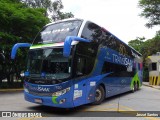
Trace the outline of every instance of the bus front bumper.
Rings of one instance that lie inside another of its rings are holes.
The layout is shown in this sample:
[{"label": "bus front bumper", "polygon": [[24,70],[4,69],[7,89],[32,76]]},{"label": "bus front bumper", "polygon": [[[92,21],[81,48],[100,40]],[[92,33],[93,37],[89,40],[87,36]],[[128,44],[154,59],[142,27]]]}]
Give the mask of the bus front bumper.
[{"label": "bus front bumper", "polygon": [[40,96],[33,95],[29,93],[24,91],[24,96],[25,100],[30,102],[43,105],[55,107],[62,108],[72,108],[74,107],[73,100],[72,102],[71,98],[67,98],[67,96],[52,97]]}]

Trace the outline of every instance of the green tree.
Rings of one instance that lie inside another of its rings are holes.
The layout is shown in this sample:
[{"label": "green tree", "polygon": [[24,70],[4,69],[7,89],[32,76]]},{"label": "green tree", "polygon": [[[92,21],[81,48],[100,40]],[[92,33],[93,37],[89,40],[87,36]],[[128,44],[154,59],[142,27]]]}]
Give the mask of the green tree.
[{"label": "green tree", "polygon": [[150,28],[157,25],[160,25],[160,0],[140,0],[139,3],[140,8],[142,8],[142,13],[140,14],[141,16],[146,18],[149,19],[148,23],[145,25],[149,28]]},{"label": "green tree", "polygon": [[160,44],[160,31],[158,31],[155,36],[156,37],[154,37],[151,39],[145,40],[145,39],[144,37],[140,38],[138,38],[134,40],[129,41],[128,44],[129,45],[134,48],[134,49],[138,51],[143,55],[144,59],[149,56],[155,54],[160,51],[160,46],[159,48]]},{"label": "green tree", "polygon": [[136,50],[141,53],[142,47],[142,46],[144,43],[145,38],[143,36],[142,38],[138,37],[134,40],[132,40],[128,42],[128,45],[132,47]]},{"label": "green tree", "polygon": [[156,33],[155,37],[154,37],[151,39],[145,40],[144,42],[144,38],[138,38],[134,40],[129,41],[129,45],[131,46],[142,54],[143,60],[144,71],[143,74],[144,81],[148,81],[149,78],[148,65],[146,61],[146,58],[151,55],[156,54],[158,52],[160,52],[160,46],[159,48],[160,44],[160,31]]},{"label": "green tree", "polygon": [[31,43],[37,33],[45,24],[49,22],[49,20],[48,18],[44,16],[44,14],[46,11],[46,10],[41,8],[37,8],[33,9],[34,8],[29,8],[24,4],[20,2],[17,0],[0,0],[0,42],[0,46],[3,47],[4,52],[5,50],[4,56],[6,57],[5,61],[6,67],[5,69],[7,74],[6,74],[8,78],[8,81],[10,81],[10,75],[9,75],[13,69],[13,65],[16,65],[17,70],[20,71],[23,69],[24,69],[25,63],[25,58],[27,53],[28,52],[24,49],[18,51],[18,56],[21,56],[16,60],[19,62],[14,61],[14,64],[12,61],[11,63],[10,56],[12,46],[18,42],[26,42]]},{"label": "green tree", "polygon": [[45,17],[46,16],[50,18],[54,21],[63,19],[68,18],[74,17],[74,16],[71,12],[67,13],[64,13],[60,11],[63,9],[63,5],[61,0],[53,0],[55,1],[51,0],[21,0],[21,2],[25,3],[28,7],[35,8],[42,8],[46,9]]},{"label": "green tree", "polygon": [[[69,13],[67,12],[63,13],[65,12],[59,12],[60,19],[73,18],[74,16],[70,11]],[[54,17],[53,18],[54,20]]]},{"label": "green tree", "polygon": [[154,38],[148,40],[144,42],[144,43],[141,49],[142,49],[142,53],[144,58],[146,58],[151,55],[155,54],[160,51],[160,46],[159,48],[160,44],[160,36],[159,32],[157,32]]}]

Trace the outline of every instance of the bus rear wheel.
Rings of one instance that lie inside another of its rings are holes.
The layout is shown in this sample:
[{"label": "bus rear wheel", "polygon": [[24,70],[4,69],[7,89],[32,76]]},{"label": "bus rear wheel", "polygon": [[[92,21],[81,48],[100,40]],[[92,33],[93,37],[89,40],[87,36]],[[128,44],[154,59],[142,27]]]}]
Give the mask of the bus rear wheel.
[{"label": "bus rear wheel", "polygon": [[139,90],[139,83],[137,81],[137,83],[136,86],[137,84],[136,89]]},{"label": "bus rear wheel", "polygon": [[137,89],[137,85],[138,84],[134,83],[132,89],[133,94]]},{"label": "bus rear wheel", "polygon": [[98,86],[95,91],[95,102],[93,104],[97,105],[101,104],[105,97],[105,91],[103,87],[102,86]]}]

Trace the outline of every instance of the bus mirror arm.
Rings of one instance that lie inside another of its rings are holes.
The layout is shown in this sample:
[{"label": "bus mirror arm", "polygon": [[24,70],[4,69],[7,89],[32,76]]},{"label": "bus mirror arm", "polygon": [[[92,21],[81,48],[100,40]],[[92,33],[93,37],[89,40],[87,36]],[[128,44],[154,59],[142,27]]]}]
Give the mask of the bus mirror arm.
[{"label": "bus mirror arm", "polygon": [[71,49],[71,45],[72,41],[86,42],[91,42],[91,41],[80,37],[72,36],[67,36],[64,43],[63,56],[65,57],[69,57]]},{"label": "bus mirror arm", "polygon": [[15,59],[16,53],[17,53],[17,49],[21,47],[30,47],[32,45],[28,43],[19,43],[15,44],[12,48],[11,55],[11,59]]}]

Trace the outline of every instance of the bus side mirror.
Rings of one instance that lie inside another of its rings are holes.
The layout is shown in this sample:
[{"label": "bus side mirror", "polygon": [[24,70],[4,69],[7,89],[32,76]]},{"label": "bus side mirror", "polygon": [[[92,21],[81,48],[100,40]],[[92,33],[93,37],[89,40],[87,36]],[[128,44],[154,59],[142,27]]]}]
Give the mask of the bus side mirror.
[{"label": "bus side mirror", "polygon": [[32,45],[28,43],[18,43],[14,45],[11,52],[11,59],[15,59],[16,53],[17,53],[17,49],[21,47],[30,47]]},{"label": "bus side mirror", "polygon": [[86,42],[91,42],[91,41],[80,37],[72,36],[67,36],[64,43],[63,54],[64,57],[69,57],[71,49],[71,45],[72,41]]}]

